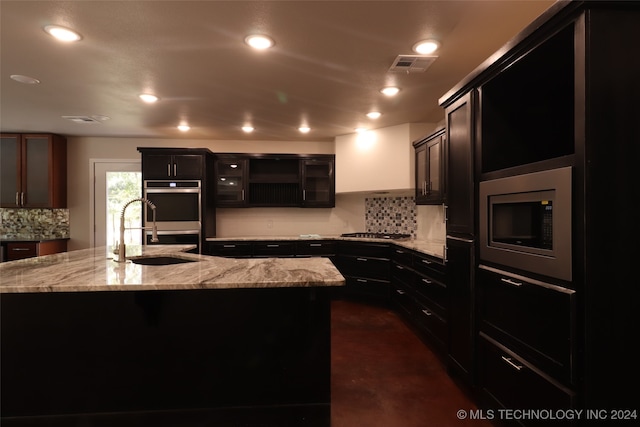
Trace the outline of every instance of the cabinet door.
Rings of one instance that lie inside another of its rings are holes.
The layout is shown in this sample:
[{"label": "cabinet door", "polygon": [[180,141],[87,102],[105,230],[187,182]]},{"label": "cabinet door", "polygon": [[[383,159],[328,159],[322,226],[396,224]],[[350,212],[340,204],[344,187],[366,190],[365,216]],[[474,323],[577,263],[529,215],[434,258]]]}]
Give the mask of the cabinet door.
[{"label": "cabinet door", "polygon": [[162,153],[145,153],[142,158],[143,168],[143,179],[170,179],[173,175],[173,166],[172,157],[170,154]]},{"label": "cabinet door", "polygon": [[20,135],[14,134],[3,134],[0,140],[0,207],[19,207],[20,179],[19,173],[20,145]]},{"label": "cabinet door", "polygon": [[246,160],[240,159],[218,159],[216,162],[216,184],[217,188],[216,199],[217,206],[224,207],[239,207],[246,206],[246,193],[245,189],[246,179]]},{"label": "cabinet door", "polygon": [[444,196],[445,182],[444,169],[445,141],[443,128],[420,141],[414,142],[415,154],[415,170],[416,204],[437,204],[442,203]]},{"label": "cabinet door", "polygon": [[199,180],[204,179],[203,170],[203,156],[199,154],[177,154],[173,156],[172,172],[175,179],[188,179]]},{"label": "cabinet door", "polygon": [[37,136],[28,135],[23,136],[22,153],[22,168],[21,177],[22,184],[21,205],[25,207],[50,207],[50,195],[53,190],[51,187],[52,183],[50,179],[51,167],[50,161],[51,153],[51,138],[48,136]]},{"label": "cabinet door", "polygon": [[447,151],[447,188],[446,197],[448,209],[446,213],[447,221],[447,233],[474,234],[474,180],[473,143],[474,139],[473,124],[475,92],[470,92],[448,107],[445,112],[448,144]]},{"label": "cabinet door", "polygon": [[331,160],[310,159],[302,161],[302,171],[303,207],[335,207],[335,183],[333,170],[335,163]]},{"label": "cabinet door", "polygon": [[475,309],[474,298],[474,242],[470,240],[447,238],[447,286],[449,293],[449,309],[448,313],[449,329],[449,358],[452,368],[459,372],[469,380],[473,381],[473,364],[474,356],[473,352],[475,339],[475,323],[474,313]]}]

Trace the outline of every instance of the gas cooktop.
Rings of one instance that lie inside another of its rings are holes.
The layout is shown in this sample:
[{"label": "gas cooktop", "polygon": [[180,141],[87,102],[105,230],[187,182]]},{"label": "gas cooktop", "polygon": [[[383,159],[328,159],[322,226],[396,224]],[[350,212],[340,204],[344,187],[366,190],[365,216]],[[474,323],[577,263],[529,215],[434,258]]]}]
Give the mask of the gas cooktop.
[{"label": "gas cooktop", "polygon": [[354,233],[345,233],[340,236],[343,237],[368,238],[382,239],[399,240],[406,240],[411,238],[411,234],[391,233],[386,233],[364,232],[356,232]]}]

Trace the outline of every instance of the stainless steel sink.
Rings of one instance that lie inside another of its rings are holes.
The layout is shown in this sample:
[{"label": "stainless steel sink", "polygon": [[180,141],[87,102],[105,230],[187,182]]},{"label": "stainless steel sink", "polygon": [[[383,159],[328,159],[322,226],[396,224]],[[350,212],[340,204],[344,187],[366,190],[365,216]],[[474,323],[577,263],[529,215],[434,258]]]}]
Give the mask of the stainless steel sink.
[{"label": "stainless steel sink", "polygon": [[196,262],[196,260],[181,258],[170,256],[157,256],[153,257],[148,257],[130,258],[131,262],[135,264],[146,265],[168,265],[184,263]]}]

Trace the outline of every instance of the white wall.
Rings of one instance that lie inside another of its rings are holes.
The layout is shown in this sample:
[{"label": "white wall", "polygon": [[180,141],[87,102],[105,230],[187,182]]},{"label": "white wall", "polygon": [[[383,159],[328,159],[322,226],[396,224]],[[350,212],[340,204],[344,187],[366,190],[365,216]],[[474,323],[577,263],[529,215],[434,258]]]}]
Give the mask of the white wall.
[{"label": "white wall", "polygon": [[367,192],[405,190],[414,188],[414,170],[415,172],[413,141],[434,131],[437,125],[433,123],[409,123],[400,125],[372,130],[362,134],[350,134],[336,137],[335,145],[336,155],[336,193],[355,192]]},{"label": "white wall", "polygon": [[[137,147],[205,147],[214,152],[277,153],[334,154],[334,142],[256,141],[224,141],[124,138],[68,137],[68,202],[71,239],[69,243],[69,250],[88,248],[90,244],[90,219],[91,189],[93,177],[90,168],[90,159],[140,159]],[[221,210],[218,216],[220,233],[230,235],[225,229],[252,232],[264,231],[265,216],[273,217],[274,226],[271,230],[287,231],[291,234],[311,233],[328,234],[326,230],[335,231],[344,226],[345,221],[350,224],[355,221],[351,212],[356,209],[348,206],[353,202],[347,201],[345,209],[338,208],[328,214],[312,209],[294,209],[271,211],[247,209]],[[313,230],[307,225],[315,220],[322,225]],[[288,228],[280,228],[280,223],[297,224]],[[240,215],[238,211],[248,211]]]}]

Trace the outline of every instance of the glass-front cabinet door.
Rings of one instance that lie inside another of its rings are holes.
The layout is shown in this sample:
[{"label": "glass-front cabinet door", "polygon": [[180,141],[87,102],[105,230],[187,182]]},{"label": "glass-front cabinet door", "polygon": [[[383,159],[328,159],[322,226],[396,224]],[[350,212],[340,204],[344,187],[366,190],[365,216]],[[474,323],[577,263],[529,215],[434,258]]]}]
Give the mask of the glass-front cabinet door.
[{"label": "glass-front cabinet door", "polygon": [[217,159],[216,164],[217,193],[216,196],[217,206],[222,207],[236,207],[245,206],[247,198],[245,189],[246,179],[246,159],[232,158],[234,159]]},{"label": "glass-front cabinet door", "polygon": [[334,161],[331,159],[310,159],[302,161],[303,195],[303,207],[335,207],[335,179],[333,169]]}]

